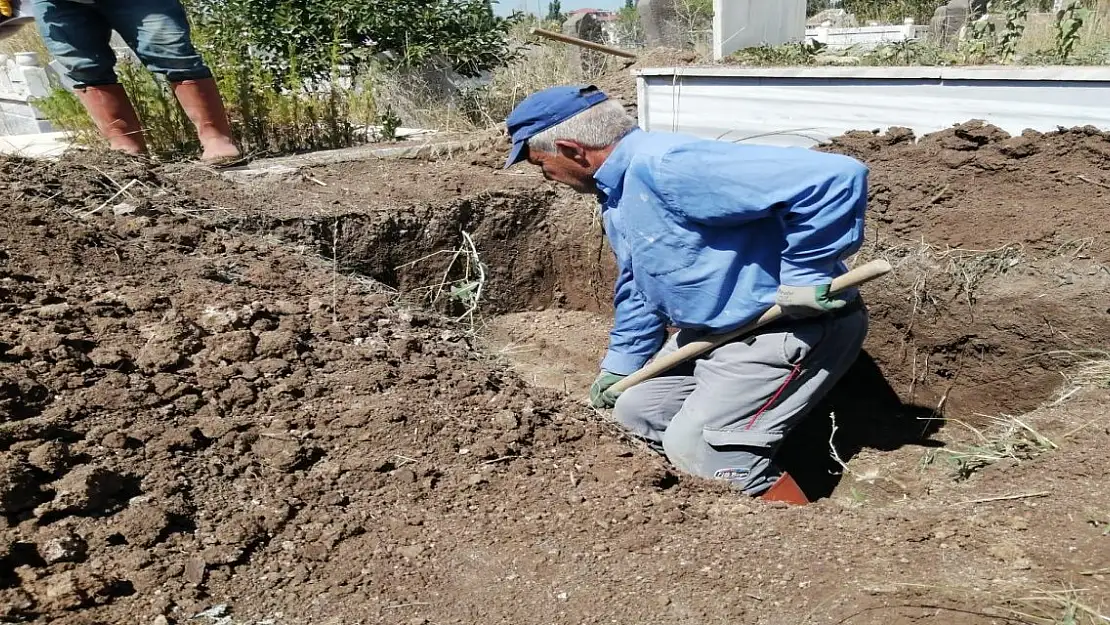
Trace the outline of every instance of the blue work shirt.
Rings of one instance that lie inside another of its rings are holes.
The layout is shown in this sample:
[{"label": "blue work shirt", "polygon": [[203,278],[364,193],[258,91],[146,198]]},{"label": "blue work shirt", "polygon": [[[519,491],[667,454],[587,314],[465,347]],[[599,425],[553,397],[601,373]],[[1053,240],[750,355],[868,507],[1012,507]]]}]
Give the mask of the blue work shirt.
[{"label": "blue work shirt", "polygon": [[677,134],[635,130],[621,140],[594,176],[600,194],[605,231],[616,256],[619,272],[614,293],[615,319],[602,369],[627,376],[643,366],[663,345],[667,325],[716,333],[729,332],[755,319],[773,305],[778,285],[805,286],[825,284],[846,271],[843,260],[858,250],[863,240],[868,168],[850,157],[804,149],[729,143]]}]

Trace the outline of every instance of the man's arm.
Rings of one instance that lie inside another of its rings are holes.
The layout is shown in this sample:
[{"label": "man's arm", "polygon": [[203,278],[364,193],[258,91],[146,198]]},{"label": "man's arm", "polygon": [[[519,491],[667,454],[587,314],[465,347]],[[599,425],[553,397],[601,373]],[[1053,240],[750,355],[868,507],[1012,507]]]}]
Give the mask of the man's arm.
[{"label": "man's arm", "polygon": [[639,369],[659,350],[665,338],[666,321],[645,302],[633,283],[631,267],[621,266],[615,290],[614,304],[615,310],[613,326],[610,334],[608,350],[601,364],[602,370],[619,375],[630,375]]},{"label": "man's arm", "polygon": [[836,274],[839,262],[856,251],[862,242],[867,192],[868,168],[850,157],[804,149],[787,149],[765,146],[746,146],[723,143],[700,142],[675,148],[662,157],[655,178],[658,194],[664,198],[672,210],[694,222],[715,226],[730,227],[773,215],[781,218],[786,241],[780,268],[780,282],[802,287],[828,284]]}]

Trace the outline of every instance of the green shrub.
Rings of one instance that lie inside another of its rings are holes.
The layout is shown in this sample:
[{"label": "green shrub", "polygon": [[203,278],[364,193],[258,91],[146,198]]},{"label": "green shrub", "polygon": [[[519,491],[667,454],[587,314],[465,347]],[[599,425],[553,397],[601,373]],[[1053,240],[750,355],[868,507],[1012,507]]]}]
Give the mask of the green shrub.
[{"label": "green shrub", "polygon": [[240,56],[256,59],[266,71],[281,76],[294,69],[302,75],[313,77],[329,76],[337,64],[356,74],[376,59],[398,65],[420,65],[436,58],[444,59],[456,71],[471,75],[498,65],[510,55],[505,38],[511,21],[494,15],[487,0],[312,0],[186,0],[193,16],[194,27],[206,42],[206,51],[234,51]]},{"label": "green shrub", "polygon": [[[234,138],[252,157],[348,147],[372,140],[365,127],[377,120],[373,98],[369,91],[331,86],[317,90],[292,74],[280,79],[260,69],[258,64],[217,67],[220,87],[231,120]],[[164,160],[194,157],[199,150],[195,129],[177,102],[165,81],[133,62],[123,61],[117,69],[121,82],[131,98],[143,128],[146,141],[152,154]],[[103,145],[104,141],[77,98],[59,87],[49,96],[34,102],[57,129],[72,133],[76,142],[87,145]]]},{"label": "green shrub", "polygon": [[927,24],[937,8],[945,4],[947,0],[843,0],[840,7],[851,13],[855,14],[861,23],[872,20],[894,23],[901,23],[904,18],[909,17],[914,18],[917,23],[923,23]]}]

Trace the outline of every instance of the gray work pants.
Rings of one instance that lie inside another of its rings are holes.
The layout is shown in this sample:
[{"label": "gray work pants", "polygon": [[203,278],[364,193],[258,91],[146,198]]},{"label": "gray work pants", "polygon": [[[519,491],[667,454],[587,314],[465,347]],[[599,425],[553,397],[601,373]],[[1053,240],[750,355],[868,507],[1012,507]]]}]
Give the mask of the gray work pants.
[{"label": "gray work pants", "polygon": [[[824,396],[854,362],[864,342],[868,324],[867,312],[857,300],[850,308],[811,319],[776,323],[748,336],[726,344],[622,393],[615,404],[614,417],[632,433],[662,451],[677,469],[699,476],[729,480],[748,495],[757,495],[768,489],[783,473],[772,460],[782,440]],[[672,336],[655,357],[670,353],[689,342],[704,338],[705,334],[682,330]]]}]

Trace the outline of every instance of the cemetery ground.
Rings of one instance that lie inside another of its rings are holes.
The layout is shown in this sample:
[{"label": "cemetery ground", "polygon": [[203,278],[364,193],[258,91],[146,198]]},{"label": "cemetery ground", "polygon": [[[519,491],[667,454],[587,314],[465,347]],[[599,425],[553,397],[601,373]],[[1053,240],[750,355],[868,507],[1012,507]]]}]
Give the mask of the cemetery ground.
[{"label": "cemetery ground", "polygon": [[159,165],[91,151],[55,161],[0,160],[6,216],[0,236],[0,621],[41,623],[698,623],[1002,624],[1105,623],[1110,601],[1110,499],[1106,498],[1110,315],[1110,136],[1089,127],[1017,136],[974,122],[916,140],[906,129],[849,133],[820,148],[857,156],[872,167],[867,243],[854,262],[886,257],[895,272],[863,289],[873,319],[865,353],[847,378],[783,449],[785,461],[817,502],[788,508],[741,497],[720,484],[684,476],[627,437],[583,401],[607,337],[614,266],[592,203],[547,183],[527,166],[502,172],[503,145],[414,160],[371,160],[227,177],[189,164]]}]

